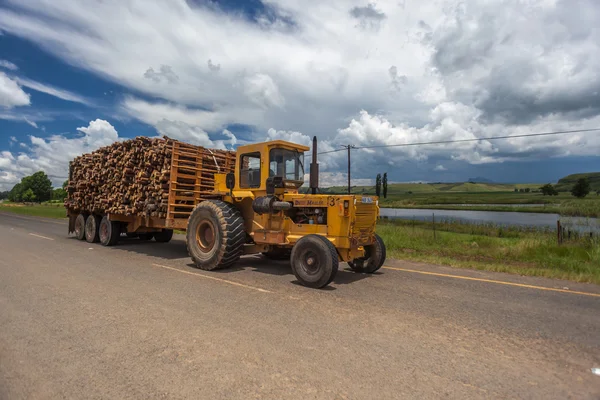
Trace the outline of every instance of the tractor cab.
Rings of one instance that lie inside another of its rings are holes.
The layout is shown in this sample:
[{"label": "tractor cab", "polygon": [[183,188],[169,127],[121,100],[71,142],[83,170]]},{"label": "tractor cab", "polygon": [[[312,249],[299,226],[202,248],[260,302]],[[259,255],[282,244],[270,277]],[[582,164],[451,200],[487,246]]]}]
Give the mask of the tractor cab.
[{"label": "tractor cab", "polygon": [[229,179],[226,186],[234,191],[251,191],[256,196],[266,195],[268,180],[280,182],[287,193],[297,193],[299,187],[303,186],[305,173],[304,152],[309,150],[309,147],[281,140],[276,140],[262,143],[241,146],[237,147],[236,166],[235,173]]}]

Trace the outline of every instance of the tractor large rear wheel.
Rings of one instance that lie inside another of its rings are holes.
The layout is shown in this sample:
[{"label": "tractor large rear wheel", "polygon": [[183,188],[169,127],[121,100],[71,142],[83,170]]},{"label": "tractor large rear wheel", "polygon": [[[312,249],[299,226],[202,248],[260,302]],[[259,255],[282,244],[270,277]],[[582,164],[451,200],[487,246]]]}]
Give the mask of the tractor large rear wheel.
[{"label": "tractor large rear wheel", "polygon": [[386,258],[386,249],[383,240],[376,233],[374,244],[365,247],[365,256],[347,263],[353,271],[364,273],[373,273],[380,269],[384,263]]},{"label": "tractor large rear wheel", "polygon": [[197,205],[189,217],[186,235],[186,241],[189,254],[197,267],[204,270],[213,270],[226,268],[237,262],[242,253],[245,240],[244,220],[239,210],[230,204],[219,200],[207,200]]},{"label": "tractor large rear wheel", "polygon": [[325,286],[332,282],[336,275],[338,270],[339,260],[337,251],[334,245],[325,237],[313,234],[311,234],[301,238],[294,246],[291,253],[291,262],[292,270],[299,282],[305,286],[313,288],[320,288]]}]

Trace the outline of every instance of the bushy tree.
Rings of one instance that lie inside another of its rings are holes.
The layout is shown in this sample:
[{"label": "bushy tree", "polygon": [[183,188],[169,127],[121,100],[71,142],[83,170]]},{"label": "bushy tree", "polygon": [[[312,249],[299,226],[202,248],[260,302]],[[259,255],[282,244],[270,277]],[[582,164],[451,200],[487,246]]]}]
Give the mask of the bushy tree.
[{"label": "bushy tree", "polygon": [[383,197],[386,198],[387,198],[388,185],[387,176],[387,172],[383,174],[382,187],[383,185]]},{"label": "bushy tree", "polygon": [[528,193],[530,192],[530,188],[525,188],[525,192]]},{"label": "bushy tree", "polygon": [[553,196],[558,195],[558,192],[554,186],[549,183],[545,185],[544,184],[541,188],[540,186],[540,190],[544,196],[548,195],[549,196]]},{"label": "bushy tree", "polygon": [[58,200],[63,201],[67,196],[67,192],[62,188],[56,188],[58,189],[54,189],[52,193],[52,200]]},{"label": "bushy tree", "polygon": [[23,189],[23,185],[22,183],[18,183],[13,187],[9,193],[9,195],[8,199],[13,202],[21,202],[22,200]]},{"label": "bushy tree", "polygon": [[10,191],[4,191],[0,192],[0,200],[8,199],[8,198]]},{"label": "bushy tree", "polygon": [[580,178],[573,187],[571,191],[572,195],[579,198],[583,198],[589,194],[590,190],[590,186],[589,182],[587,178]]},{"label": "bushy tree", "polygon": [[376,179],[376,196],[378,196],[379,198],[381,191],[381,174],[377,174]]},{"label": "bushy tree", "polygon": [[34,202],[36,199],[36,197],[33,190],[30,188],[23,192],[22,197],[22,201],[25,202]]},{"label": "bushy tree", "polygon": [[40,202],[47,201],[51,199],[53,190],[51,181],[43,171],[39,171],[30,176],[23,178],[22,181],[25,191],[30,188],[33,192],[36,200]]}]

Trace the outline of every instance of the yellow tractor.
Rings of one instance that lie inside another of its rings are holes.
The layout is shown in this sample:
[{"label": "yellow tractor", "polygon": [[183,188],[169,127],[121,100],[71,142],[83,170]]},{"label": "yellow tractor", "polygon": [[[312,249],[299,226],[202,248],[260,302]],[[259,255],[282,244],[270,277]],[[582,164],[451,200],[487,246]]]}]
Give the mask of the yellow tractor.
[{"label": "yellow tractor", "polygon": [[383,265],[386,257],[385,245],[375,231],[379,211],[378,198],[374,196],[323,194],[318,194],[318,180],[317,147],[316,136],[313,140],[312,159],[310,170],[310,193],[303,194],[298,191],[304,181],[304,152],[309,151],[309,147],[281,140],[241,146],[236,149],[236,160],[234,172],[215,174],[215,196],[197,204],[189,216],[186,228],[188,252],[198,268],[212,270],[232,266],[242,254],[262,254],[271,259],[290,259],[293,272],[299,282],[308,287],[319,288],[328,285],[335,278],[340,260],[347,263],[353,271],[364,273],[374,273]]}]

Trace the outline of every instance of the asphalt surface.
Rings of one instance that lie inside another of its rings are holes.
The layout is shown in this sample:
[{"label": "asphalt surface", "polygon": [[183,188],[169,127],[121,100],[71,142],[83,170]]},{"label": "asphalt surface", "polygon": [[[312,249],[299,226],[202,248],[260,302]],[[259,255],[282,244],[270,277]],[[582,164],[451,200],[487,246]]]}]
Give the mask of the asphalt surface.
[{"label": "asphalt surface", "polygon": [[321,291],[298,286],[287,262],[271,262],[255,256],[244,257],[235,268],[220,272],[199,271],[191,266],[181,236],[166,244],[129,239],[111,249],[68,237],[65,222],[0,213],[0,399],[152,399],[156,398],[231,399],[408,399],[471,398],[600,399],[600,378],[590,369],[600,366],[600,288],[594,285],[455,269],[389,260],[379,274],[361,275],[342,268],[331,286]]}]

